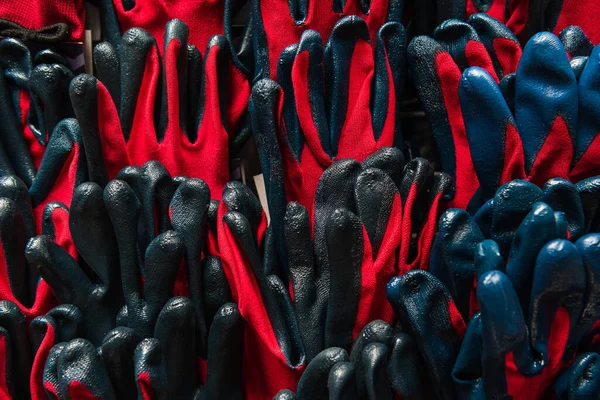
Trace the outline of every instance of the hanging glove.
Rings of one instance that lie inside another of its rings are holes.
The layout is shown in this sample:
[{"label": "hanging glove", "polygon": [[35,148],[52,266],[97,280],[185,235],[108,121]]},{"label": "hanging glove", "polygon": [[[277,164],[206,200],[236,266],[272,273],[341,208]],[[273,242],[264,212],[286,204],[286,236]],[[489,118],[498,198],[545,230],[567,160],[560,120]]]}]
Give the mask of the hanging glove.
[{"label": "hanging glove", "polygon": [[38,0],[31,2],[4,2],[0,7],[0,37],[13,37],[28,41],[54,43],[68,41],[82,41],[83,37],[85,21],[85,9],[83,0]]},{"label": "hanging glove", "polygon": [[379,0],[368,3],[355,0],[344,2],[338,2],[330,0],[321,1],[289,2],[278,0],[257,0],[252,3],[253,40],[256,64],[256,79],[262,78],[281,79],[278,70],[278,59],[287,47],[299,42],[303,33],[310,30],[316,31],[324,41],[328,40],[337,22],[346,16],[354,15],[365,20],[366,30],[364,41],[368,37],[372,44],[376,43],[378,33],[383,25],[389,22],[402,22],[403,2],[396,0]]},{"label": "hanging glove", "polygon": [[[516,292],[507,276],[499,271],[490,271],[481,276],[477,284],[477,296],[481,311],[480,317],[469,322],[469,331],[474,331],[465,337],[453,374],[462,391],[472,398],[493,395],[515,396],[526,393],[532,398],[544,398],[555,378],[572,362],[579,341],[589,326],[581,317],[584,310],[589,310],[586,304],[587,289],[586,272],[582,262],[582,254],[578,247],[567,241],[560,239],[549,242],[539,252],[534,269],[528,309],[529,315],[527,324]],[[598,318],[597,304],[593,305],[593,320]],[[584,244],[580,249],[587,251]]]},{"label": "hanging glove", "polygon": [[[189,43],[199,49],[203,53],[213,36],[225,34],[230,42],[233,38],[232,25],[232,19],[243,6],[245,2],[238,0],[196,1],[191,3],[185,0],[169,1],[131,0],[94,0],[100,10],[104,37],[117,49],[121,46],[125,32],[132,28],[141,28],[148,32],[155,37],[161,52],[165,49],[163,45],[163,37],[165,37],[165,26],[170,20],[177,19],[182,20],[190,29]],[[243,49],[251,44],[245,43],[239,49],[247,52],[251,49]],[[244,37],[245,42],[250,41],[250,37]]]},{"label": "hanging glove", "polygon": [[402,332],[395,332],[385,321],[377,320],[365,326],[353,345],[350,355],[343,349],[334,347],[323,350],[309,363],[300,380],[295,395],[288,390],[281,390],[275,398],[280,399],[292,398],[303,399],[329,398],[334,400],[366,398],[371,399],[390,399],[393,393],[406,399],[421,398],[420,374],[416,349],[409,335]]},{"label": "hanging glove", "polygon": [[1,72],[0,83],[0,121],[3,127],[1,142],[14,171],[27,185],[31,186],[52,132],[60,120],[74,116],[68,96],[69,83],[74,76],[66,59],[54,51],[46,49],[39,52],[34,56],[24,43],[14,38],[6,38],[0,41],[0,68]]},{"label": "hanging glove", "polygon": [[[91,180],[103,186],[123,168],[130,165],[140,166],[151,159],[161,161],[173,176],[178,175],[201,178],[211,187],[211,192],[218,195],[229,178],[229,143],[241,138],[247,133],[237,134],[241,128],[250,90],[245,75],[232,63],[230,43],[222,36],[212,37],[203,63],[195,48],[187,46],[188,27],[178,19],[169,22],[166,29],[164,62],[161,66],[158,48],[153,37],[145,31],[136,28],[125,32],[119,56],[109,44],[104,43],[96,47],[98,67],[105,79],[101,82],[88,75],[80,75],[72,81],[70,92],[76,115],[83,128],[83,137]],[[201,76],[201,82],[197,82],[196,76]]]},{"label": "hanging glove", "polygon": [[[480,184],[475,169],[475,162],[472,158],[474,149],[467,137],[466,124],[463,104],[459,102],[459,88],[461,80],[461,71],[474,66],[480,67],[489,73],[497,84],[504,77],[516,71],[521,54],[521,49],[517,40],[507,28],[494,19],[482,14],[477,14],[470,17],[468,23],[455,20],[450,20],[443,23],[434,31],[433,38],[422,36],[413,39],[407,53],[412,74],[422,104],[430,122],[440,155],[441,169],[452,177],[455,183],[455,194],[450,206],[472,210],[477,209],[481,204],[479,189]],[[485,149],[478,149],[482,152],[489,146],[487,142]]]},{"label": "hanging glove", "polygon": [[68,305],[62,305],[51,310],[45,315],[33,319],[30,324],[17,305],[9,301],[2,300],[0,304],[0,345],[2,357],[2,384],[0,388],[3,398],[12,399],[33,399],[38,400],[47,399],[42,382],[42,376],[45,363],[51,348],[58,342],[74,338],[77,334],[81,316],[77,309]]},{"label": "hanging glove", "polygon": [[142,340],[135,350],[134,361],[139,397],[146,400],[180,398],[185,399],[212,398],[243,399],[242,361],[244,330],[244,322],[235,304],[229,303],[223,305],[217,313],[210,328],[208,352],[208,373],[204,387],[202,386],[196,368],[195,350],[196,343],[194,307],[188,298],[176,297],[166,303],[158,318],[153,337]]},{"label": "hanging glove", "polygon": [[394,278],[387,284],[387,296],[398,318],[401,325],[413,338],[423,359],[425,372],[430,385],[439,399],[455,399],[454,385],[451,374],[454,362],[459,353],[461,341],[465,333],[466,326],[452,298],[442,283],[429,273],[424,271],[409,271],[403,276]]},{"label": "hanging glove", "polygon": [[401,94],[404,71],[404,30],[399,23],[389,23],[382,27],[377,36],[375,50],[369,45],[368,24],[356,17],[348,17],[337,23],[323,51],[321,38],[314,30],[304,33],[299,44],[289,47],[281,55],[278,74],[280,86],[265,78],[254,85],[250,107],[266,186],[270,213],[277,242],[281,243],[283,235],[281,228],[287,202],[296,201],[307,208],[312,219],[315,191],[323,171],[337,159],[351,158],[362,162],[378,149],[394,144],[401,145],[398,102]]},{"label": "hanging glove", "polygon": [[[143,338],[151,336],[157,316],[167,300],[172,297],[174,283],[182,261],[184,251],[181,237],[175,231],[167,231],[156,236],[145,249],[141,247],[138,238],[140,203],[134,191],[123,181],[110,181],[104,191],[96,184],[88,183],[79,186],[75,192],[70,218],[71,230],[78,252],[86,263],[82,266],[48,237],[39,236],[30,241],[26,249],[29,262],[37,266],[41,276],[47,281],[60,301],[74,304],[83,310],[84,317],[84,337],[98,345],[106,334],[117,325],[130,327]],[[85,271],[89,269],[94,272],[89,276]],[[139,281],[144,276],[143,287]]]}]

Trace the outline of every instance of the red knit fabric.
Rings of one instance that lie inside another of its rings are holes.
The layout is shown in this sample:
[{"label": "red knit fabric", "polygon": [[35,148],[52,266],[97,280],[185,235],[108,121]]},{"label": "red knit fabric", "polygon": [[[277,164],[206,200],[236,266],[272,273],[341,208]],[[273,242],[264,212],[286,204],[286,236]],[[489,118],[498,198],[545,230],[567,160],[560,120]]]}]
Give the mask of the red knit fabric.
[{"label": "red knit fabric", "polygon": [[9,0],[0,2],[0,18],[7,19],[32,30],[37,30],[47,26],[59,23],[66,23],[70,28],[70,38],[74,41],[82,41],[83,37],[85,22],[85,9],[83,0]]}]

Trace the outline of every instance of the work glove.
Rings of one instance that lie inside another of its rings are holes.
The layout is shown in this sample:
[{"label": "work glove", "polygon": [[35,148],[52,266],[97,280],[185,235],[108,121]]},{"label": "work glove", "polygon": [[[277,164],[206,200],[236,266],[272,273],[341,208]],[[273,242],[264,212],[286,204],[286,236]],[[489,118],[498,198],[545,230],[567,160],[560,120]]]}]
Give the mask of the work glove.
[{"label": "work glove", "polygon": [[[49,284],[59,301],[76,305],[81,309],[84,316],[83,325],[83,337],[98,346],[105,335],[117,325],[130,327],[141,337],[151,337],[157,317],[164,304],[172,297],[174,284],[184,255],[183,241],[177,232],[168,230],[154,237],[146,248],[140,247],[143,237],[139,236],[141,205],[133,189],[125,181],[115,180],[109,183],[104,190],[94,183],[85,183],[76,188],[69,218],[73,240],[83,261],[81,265],[47,236],[38,236],[28,243],[26,251],[29,262],[37,266],[39,273]],[[143,276],[143,284],[139,279]]]},{"label": "work glove", "polygon": [[279,71],[278,60],[287,47],[301,41],[304,32],[311,30],[317,32],[324,42],[328,41],[333,32],[338,21],[348,16],[357,16],[365,21],[365,31],[357,35],[373,44],[377,43],[381,27],[390,22],[398,23],[402,22],[403,8],[403,2],[396,0],[378,0],[369,3],[355,0],[340,2],[330,0],[320,1],[299,1],[287,2],[280,0],[257,0],[251,2],[252,12],[253,38],[256,66],[255,79],[268,78],[275,80],[282,80]]},{"label": "work glove", "polygon": [[79,310],[69,305],[61,305],[51,310],[46,314],[30,320],[22,313],[17,305],[9,301],[4,300],[0,302],[0,350],[2,356],[2,385],[0,385],[0,392],[3,398],[16,400],[21,399],[34,399],[39,400],[46,399],[42,378],[45,363],[52,346],[61,341],[73,339],[77,335],[81,317]]},{"label": "work glove", "polygon": [[[321,38],[315,31],[309,30],[304,33],[299,44],[287,48],[281,55],[278,74],[279,84],[265,78],[254,85],[250,107],[266,188],[270,214],[273,222],[275,236],[280,243],[282,236],[281,228],[286,204],[294,200],[307,208],[311,217],[316,188],[323,171],[337,159],[351,158],[361,162],[378,149],[401,143],[398,104],[402,87],[404,66],[404,30],[400,24],[391,22],[382,27],[378,34],[375,50],[369,45],[368,25],[357,17],[348,17],[338,22],[323,51]],[[403,158],[400,154],[396,162],[403,165]]]},{"label": "work glove", "polygon": [[34,55],[24,43],[14,38],[4,38],[0,42],[0,120],[4,129],[0,140],[2,147],[2,174],[17,174],[30,188],[35,178],[36,172],[39,168],[50,138],[58,123],[65,118],[72,117],[73,113],[68,95],[69,84],[74,75],[66,59],[52,50],[43,50]]},{"label": "work glove", "polygon": [[509,1],[503,0],[480,1],[476,0],[454,0],[449,3],[437,2],[432,0],[422,1],[413,1],[408,1],[406,7],[412,10],[412,14],[408,16],[411,29],[411,34],[414,36],[432,33],[439,24],[450,19],[465,20],[473,14],[484,13],[506,25],[509,10],[508,5]]},{"label": "work glove", "polygon": [[309,363],[300,380],[295,394],[288,390],[281,390],[274,399],[315,399],[319,398],[342,399],[391,399],[395,395],[408,399],[422,398],[422,389],[421,374],[416,346],[409,335],[393,328],[383,321],[375,320],[363,328],[353,345],[350,355],[345,349],[334,347],[323,350]]},{"label": "work glove", "polygon": [[83,41],[85,20],[85,9],[83,0],[37,0],[29,2],[4,2],[0,7],[0,37],[12,37],[27,41],[50,43],[56,43],[68,41]]},{"label": "work glove", "polygon": [[142,340],[137,347],[134,354],[135,374],[139,398],[146,400],[155,399],[215,399],[219,398],[236,399],[245,399],[242,376],[242,357],[244,346],[245,325],[236,305],[232,303],[224,304],[218,311],[210,327],[208,353],[208,372],[203,382],[197,371],[195,353],[196,341],[194,307],[189,299],[182,297],[175,297],[166,303],[158,318],[153,337]]},{"label": "work glove", "polygon": [[483,272],[494,269],[500,269],[509,276],[518,292],[528,296],[531,284],[529,271],[533,270],[537,254],[546,243],[554,239],[570,239],[574,241],[590,231],[586,230],[584,207],[576,186],[564,180],[552,179],[541,189],[529,182],[516,180],[503,185],[496,193],[495,197],[489,201],[472,217],[464,210],[452,209],[445,212],[440,219],[438,231],[432,248],[429,269],[449,290],[462,316],[466,321],[477,309],[475,286],[478,278]]},{"label": "work glove", "polygon": [[[531,279],[532,284],[528,291],[529,299],[527,313],[522,309],[519,299],[519,294],[507,275],[497,270],[487,271],[479,277],[477,284],[477,296],[481,314],[471,319],[453,373],[460,392],[467,398],[484,398],[488,396],[513,396],[524,393],[533,398],[544,398],[551,389],[554,381],[574,360],[576,351],[583,337],[598,319],[598,303],[594,295],[598,267],[594,257],[598,241],[597,233],[583,238],[577,244],[561,239],[550,241],[538,253]],[[583,259],[593,259],[592,263],[584,263]],[[587,275],[593,280],[588,282]]]},{"label": "work glove", "polygon": [[[556,177],[569,179],[575,182],[594,175],[598,172],[593,155],[595,151],[595,112],[590,105],[596,91],[595,76],[598,66],[592,58],[587,62],[578,82],[559,40],[551,34],[544,33],[536,36],[526,46],[516,77],[515,118],[512,114],[490,76],[479,69],[471,69],[466,71],[461,82],[460,96],[473,163],[486,199],[507,179],[524,177],[538,185],[542,185],[546,180]],[[484,135],[481,115],[486,115]],[[539,76],[548,78],[541,82]],[[522,150],[524,163],[520,155]]]},{"label": "work glove", "polygon": [[[481,204],[479,189],[481,179],[475,170],[474,149],[467,135],[468,129],[463,103],[459,101],[459,91],[462,72],[469,67],[479,67],[488,72],[497,85],[504,79],[510,80],[511,74],[515,72],[521,56],[521,49],[516,37],[503,25],[485,14],[475,14],[466,22],[450,20],[443,23],[433,32],[433,37],[419,36],[412,40],[407,53],[411,71],[419,97],[431,125],[435,141],[440,155],[441,169],[452,177],[455,185],[454,196],[449,206],[472,210],[477,209]],[[482,153],[491,147],[486,141],[486,146],[478,150]]]},{"label": "work glove", "polygon": [[163,163],[171,175],[201,178],[210,186],[211,192],[219,195],[229,178],[229,142],[243,141],[248,132],[239,132],[245,125],[243,119],[250,91],[246,76],[232,63],[230,43],[222,36],[215,36],[210,40],[203,62],[196,48],[187,45],[188,29],[179,19],[168,22],[165,33],[165,50],[162,64],[155,40],[148,32],[134,27],[125,33],[119,53],[108,43],[99,44],[95,50],[99,80],[89,75],[80,75],[72,81],[70,92],[76,115],[83,128],[82,132],[91,180],[103,186],[126,166],[140,166],[152,159]]},{"label": "work glove", "polygon": [[[163,55],[165,31],[165,27],[170,20],[177,19],[183,21],[190,29],[189,43],[199,49],[203,57],[204,51],[214,35],[225,35],[230,42],[233,38],[233,20],[236,15],[245,4],[242,0],[223,0],[211,1],[203,0],[191,2],[183,0],[171,1],[129,0],[94,0],[100,11],[103,33],[106,40],[118,50],[121,46],[127,31],[133,28],[139,28],[143,29],[156,39],[159,51]],[[240,48],[240,55],[252,52],[250,32],[245,32]],[[241,66],[235,57],[237,65]]]},{"label": "work glove", "polygon": [[408,271],[405,275],[393,278],[387,285],[387,296],[393,308],[404,331],[412,337],[418,349],[423,361],[424,381],[428,382],[435,395],[440,399],[456,399],[456,394],[452,374],[452,369],[460,350],[461,342],[466,330],[466,326],[450,294],[442,283],[431,274],[425,271]]}]

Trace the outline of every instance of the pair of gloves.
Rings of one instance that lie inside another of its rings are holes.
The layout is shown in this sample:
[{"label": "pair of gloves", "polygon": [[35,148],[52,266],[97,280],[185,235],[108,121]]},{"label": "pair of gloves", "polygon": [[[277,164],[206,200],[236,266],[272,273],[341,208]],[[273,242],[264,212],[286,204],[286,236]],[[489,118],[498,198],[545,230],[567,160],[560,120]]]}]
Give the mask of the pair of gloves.
[{"label": "pair of gloves", "polygon": [[[564,178],[575,182],[599,174],[596,157],[597,109],[595,99],[598,86],[596,80],[598,66],[593,53],[587,58],[575,57],[571,63],[565,48],[559,39],[550,33],[539,33],[528,42],[522,53],[515,39],[503,25],[483,15],[473,15],[468,24],[457,21],[448,21],[436,29],[434,38],[422,37],[415,38],[408,49],[409,60],[422,102],[430,120],[441,157],[442,170],[455,177],[456,193],[451,205],[473,212],[489,199],[501,185],[513,179],[526,179],[540,186],[552,178]],[[578,55],[591,46],[576,47],[573,33],[565,32],[563,37],[572,53]]]}]

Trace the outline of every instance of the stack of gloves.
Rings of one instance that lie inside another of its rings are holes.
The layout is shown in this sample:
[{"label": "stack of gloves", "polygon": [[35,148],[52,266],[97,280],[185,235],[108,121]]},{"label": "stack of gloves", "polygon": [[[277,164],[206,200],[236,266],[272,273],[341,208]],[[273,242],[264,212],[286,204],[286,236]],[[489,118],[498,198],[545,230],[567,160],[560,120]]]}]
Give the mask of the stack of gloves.
[{"label": "stack of gloves", "polygon": [[[79,74],[63,52],[66,42],[82,40],[85,15],[81,0],[0,4],[0,143],[0,399],[496,399],[600,399],[600,169],[600,49],[594,2],[424,1],[322,1],[238,0],[200,1],[96,0],[105,40],[93,48],[94,74]],[[416,157],[406,130],[404,110],[414,90],[430,124],[440,161]],[[253,137],[264,178],[269,215],[249,187],[231,178],[229,159],[253,142]],[[241,31],[235,26],[244,9],[249,17]]]}]

